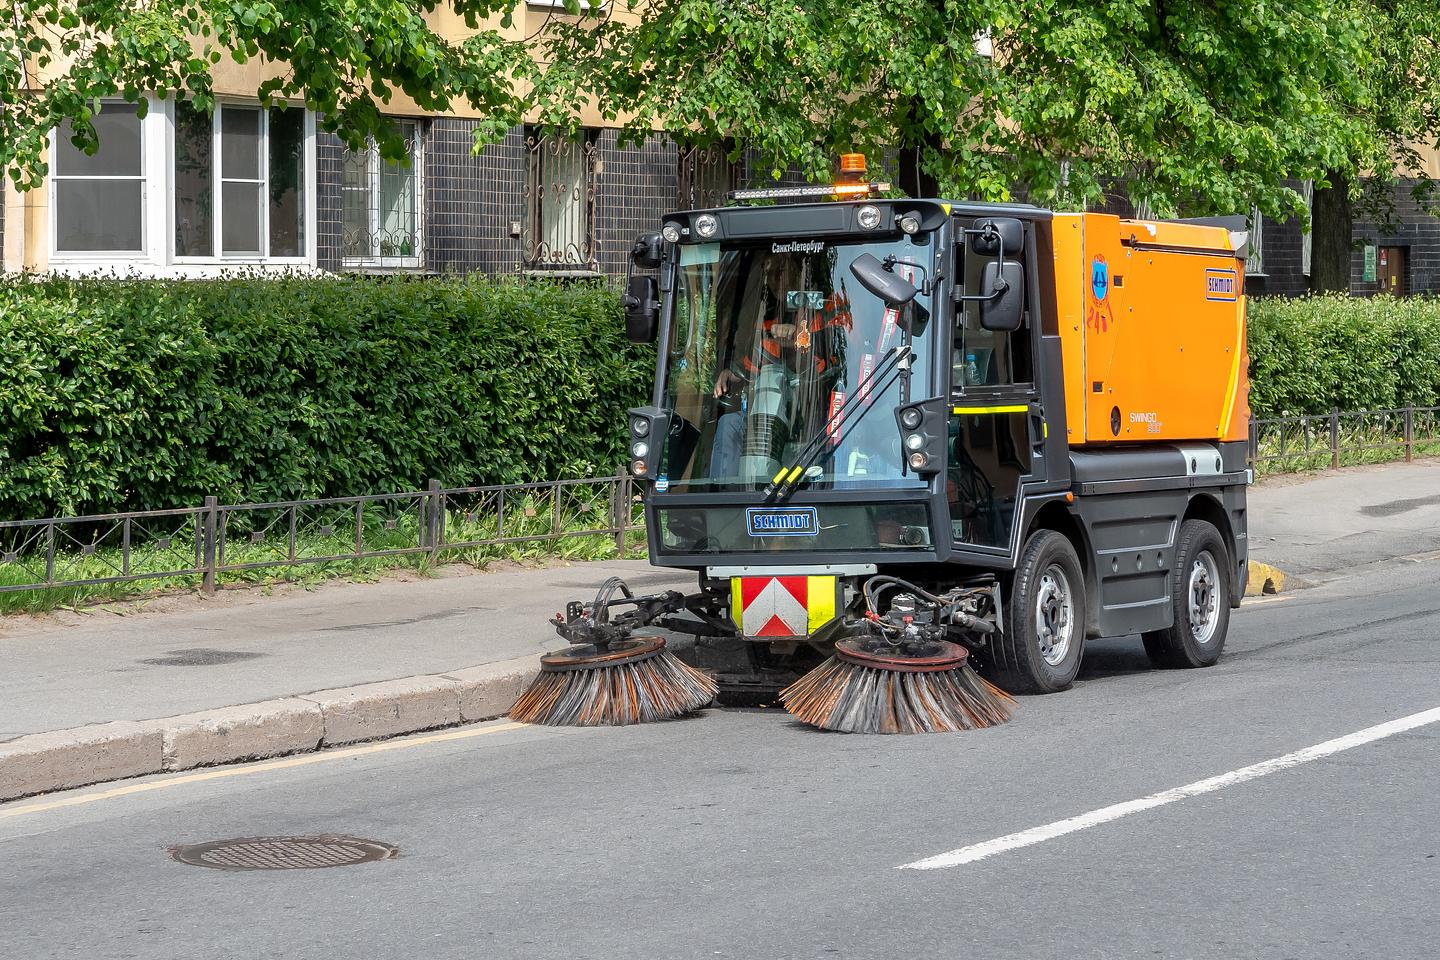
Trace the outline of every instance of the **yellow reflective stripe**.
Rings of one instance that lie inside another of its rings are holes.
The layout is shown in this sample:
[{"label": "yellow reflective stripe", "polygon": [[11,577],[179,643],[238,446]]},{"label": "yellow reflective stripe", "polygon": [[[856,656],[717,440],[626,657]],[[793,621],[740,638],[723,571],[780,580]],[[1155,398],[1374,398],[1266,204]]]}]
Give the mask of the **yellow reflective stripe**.
[{"label": "yellow reflective stripe", "polygon": [[835,618],[838,583],[836,576],[807,576],[807,617],[808,629],[810,634]]},{"label": "yellow reflective stripe", "polygon": [[780,484],[788,471],[786,468],[782,468],[775,476],[772,480],[772,485],[776,485]]},{"label": "yellow reflective stripe", "polygon": [[737,629],[743,634],[743,624],[742,619],[743,615],[742,600],[742,577],[731,577],[731,617]]},{"label": "yellow reflective stripe", "polygon": [[1008,405],[954,407],[952,412],[956,415],[995,414],[1004,413],[1027,413],[1029,408],[1027,404],[1013,404]]},{"label": "yellow reflective stripe", "polygon": [[797,465],[791,470],[787,482],[793,484],[797,482],[803,473],[803,467]]}]

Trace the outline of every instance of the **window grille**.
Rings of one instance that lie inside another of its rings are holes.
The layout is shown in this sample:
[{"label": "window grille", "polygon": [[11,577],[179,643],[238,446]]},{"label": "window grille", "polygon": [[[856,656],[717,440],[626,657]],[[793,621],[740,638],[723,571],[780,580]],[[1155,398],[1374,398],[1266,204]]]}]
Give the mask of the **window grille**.
[{"label": "window grille", "polygon": [[527,201],[522,243],[522,266],[526,271],[570,273],[595,273],[599,271],[595,239],[595,204],[598,167],[598,150],[595,131],[587,131],[575,139],[560,133],[529,130],[526,136],[527,175]]},{"label": "window grille", "polygon": [[363,152],[345,151],[342,167],[342,220],[341,244],[343,265],[354,267],[416,268],[422,265],[424,250],[422,206],[424,193],[423,174],[423,138],[420,123],[412,120],[396,121],[397,132],[406,143],[406,160],[401,162],[387,161],[380,156],[378,146],[373,141]]}]

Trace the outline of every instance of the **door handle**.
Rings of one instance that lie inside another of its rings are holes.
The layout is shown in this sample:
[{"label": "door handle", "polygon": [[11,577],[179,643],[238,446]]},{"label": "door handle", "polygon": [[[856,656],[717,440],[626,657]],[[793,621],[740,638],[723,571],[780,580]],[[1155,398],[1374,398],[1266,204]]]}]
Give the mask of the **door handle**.
[{"label": "door handle", "polygon": [[1042,409],[1032,408],[1029,414],[1032,432],[1032,443],[1035,448],[1042,448],[1048,438],[1048,429]]}]

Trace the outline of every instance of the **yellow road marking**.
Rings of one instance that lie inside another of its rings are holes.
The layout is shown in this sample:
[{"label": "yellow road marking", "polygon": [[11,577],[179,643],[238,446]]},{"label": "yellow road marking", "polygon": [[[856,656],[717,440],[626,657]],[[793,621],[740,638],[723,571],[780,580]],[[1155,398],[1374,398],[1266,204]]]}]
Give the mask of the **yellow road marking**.
[{"label": "yellow road marking", "polygon": [[0,818],[15,817],[200,782],[267,772],[437,743],[471,738],[523,728],[528,725],[512,722],[506,722],[493,726],[470,728],[408,739],[395,740],[286,758],[175,776],[162,780],[123,786],[85,794],[38,801],[11,807],[0,806]]}]

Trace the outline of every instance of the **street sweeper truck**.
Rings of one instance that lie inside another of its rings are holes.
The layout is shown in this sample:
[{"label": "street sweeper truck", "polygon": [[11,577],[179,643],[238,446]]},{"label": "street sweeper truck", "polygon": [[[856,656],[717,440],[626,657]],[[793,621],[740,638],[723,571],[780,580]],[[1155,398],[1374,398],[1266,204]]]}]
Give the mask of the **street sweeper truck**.
[{"label": "street sweeper truck", "polygon": [[[1136,636],[1156,665],[1199,668],[1217,662],[1246,579],[1247,360],[1244,312],[1244,220],[1152,221],[1095,213],[1056,213],[1030,205],[887,198],[887,188],[854,175],[864,158],[846,157],[840,184],[737,192],[728,207],[674,213],[634,245],[625,301],[628,335],[659,348],[652,402],[628,413],[629,472],[642,494],[651,564],[695,572],[697,589],[640,596],[611,581],[593,601],[572,603],[554,623],[573,646],[547,659],[540,683],[516,705],[517,719],[555,723],[625,723],[670,717],[704,705],[720,687],[773,684],[786,708],[814,726],[850,731],[907,732],[966,729],[1004,721],[1014,706],[1007,693],[1060,691],[1072,683],[1088,639]],[[683,664],[650,627],[732,642],[746,651],[745,668],[716,675]]]}]

